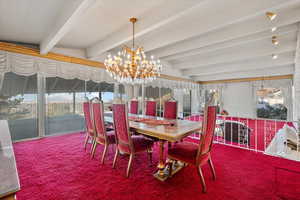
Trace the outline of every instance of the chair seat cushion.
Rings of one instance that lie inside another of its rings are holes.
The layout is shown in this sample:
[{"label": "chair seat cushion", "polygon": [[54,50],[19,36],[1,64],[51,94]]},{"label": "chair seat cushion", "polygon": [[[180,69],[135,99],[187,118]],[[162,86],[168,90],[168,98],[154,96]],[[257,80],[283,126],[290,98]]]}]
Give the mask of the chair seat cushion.
[{"label": "chair seat cushion", "polygon": [[136,135],[132,136],[132,141],[134,148],[135,152],[139,152],[144,151],[152,147],[153,146],[153,142],[152,140],[141,135]]},{"label": "chair seat cushion", "polygon": [[[185,142],[178,143],[176,144],[172,147],[168,149],[168,157],[191,164],[195,165],[199,146],[199,144],[183,141]],[[208,154],[202,156],[200,161],[200,165],[205,164],[209,157],[209,153],[206,153]]]},{"label": "chair seat cushion", "polygon": [[115,130],[112,128],[114,127],[106,127],[106,130],[107,132]]},{"label": "chair seat cushion", "polygon": [[108,132],[107,133],[108,142],[111,144],[115,144],[116,140],[115,142],[115,133],[113,130]]},{"label": "chair seat cushion", "polygon": [[[115,132],[114,131],[110,131],[106,133],[107,135],[108,143],[111,144],[115,144],[116,143],[115,136]],[[103,138],[97,137],[96,140],[100,143],[104,144],[105,142]]]},{"label": "chair seat cushion", "polygon": [[105,124],[105,127],[107,132],[113,130],[114,130],[114,128],[112,124]]},{"label": "chair seat cushion", "polygon": [[172,147],[168,149],[168,156],[169,156],[177,160],[192,164],[195,164],[197,155],[198,149],[199,144],[197,144],[189,142],[180,142],[182,143],[177,143]]}]

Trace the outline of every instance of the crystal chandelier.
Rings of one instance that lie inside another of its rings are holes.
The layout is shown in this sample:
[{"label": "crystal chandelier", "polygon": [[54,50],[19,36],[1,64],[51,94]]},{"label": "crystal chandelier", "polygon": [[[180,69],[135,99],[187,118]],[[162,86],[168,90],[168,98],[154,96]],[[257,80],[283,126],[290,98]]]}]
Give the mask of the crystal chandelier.
[{"label": "crystal chandelier", "polygon": [[141,84],[153,81],[159,76],[162,68],[162,65],[159,59],[155,60],[153,54],[148,60],[142,47],[135,48],[134,38],[135,32],[134,26],[137,20],[136,18],[130,18],[130,22],[132,22],[133,27],[133,31],[132,48],[125,46],[122,49],[122,51],[119,51],[117,55],[113,55],[109,54],[105,60],[104,63],[106,67],[106,71],[116,80],[121,83],[136,84]]}]

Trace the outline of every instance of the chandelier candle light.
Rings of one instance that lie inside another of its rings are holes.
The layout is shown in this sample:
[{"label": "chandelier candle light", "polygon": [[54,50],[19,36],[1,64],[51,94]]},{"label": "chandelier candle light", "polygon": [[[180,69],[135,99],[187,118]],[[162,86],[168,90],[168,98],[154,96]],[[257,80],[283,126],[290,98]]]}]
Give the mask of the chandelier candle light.
[{"label": "chandelier candle light", "polygon": [[132,22],[133,28],[132,48],[125,46],[122,49],[122,51],[119,51],[117,55],[113,55],[109,54],[105,60],[104,63],[106,67],[106,71],[116,80],[121,83],[134,84],[143,84],[154,80],[159,77],[162,69],[162,65],[159,59],[155,60],[153,54],[148,61],[144,51],[142,47],[135,47],[135,24],[137,20],[136,18],[130,18],[130,22]]}]

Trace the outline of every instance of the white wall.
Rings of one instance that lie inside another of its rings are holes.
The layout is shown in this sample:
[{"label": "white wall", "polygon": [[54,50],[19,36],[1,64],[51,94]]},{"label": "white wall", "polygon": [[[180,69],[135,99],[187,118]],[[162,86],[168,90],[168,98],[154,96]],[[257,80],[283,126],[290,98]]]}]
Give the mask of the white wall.
[{"label": "white wall", "polygon": [[252,85],[246,82],[244,83],[238,83],[228,84],[224,89],[223,93],[224,109],[228,111],[230,116],[249,117],[256,117],[255,108],[254,103],[253,105],[252,89]]},{"label": "white wall", "polygon": [[85,50],[83,49],[68,48],[56,47],[52,49],[51,52],[61,54],[68,56],[70,56],[80,58],[86,58],[85,54]]}]

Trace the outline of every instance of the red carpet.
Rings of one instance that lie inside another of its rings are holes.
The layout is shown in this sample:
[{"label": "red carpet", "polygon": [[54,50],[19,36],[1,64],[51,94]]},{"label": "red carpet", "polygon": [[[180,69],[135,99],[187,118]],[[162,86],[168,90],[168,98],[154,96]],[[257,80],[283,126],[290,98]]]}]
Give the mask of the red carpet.
[{"label": "red carpet", "polygon": [[[83,150],[84,134],[73,134],[63,136],[51,137],[38,140],[17,143],[14,145],[22,190],[17,193],[18,200],[113,200],[126,199],[137,200],[141,199],[146,200],[175,200],[194,199],[213,200],[226,199],[234,200],[259,199],[263,200],[280,199],[300,199],[300,163],[272,157],[257,153],[221,145],[214,145],[212,154],[218,179],[214,182],[207,165],[203,169],[207,184],[208,190],[207,194],[202,194],[199,178],[195,169],[189,166],[164,183],[153,178],[152,173],[155,169],[155,165],[149,166],[146,153],[137,156],[133,163],[131,178],[125,178],[125,174],[128,158],[121,158],[115,170],[111,168],[113,154],[111,148],[105,164],[101,165],[99,159],[99,148],[97,154],[97,159],[91,160],[88,153]],[[154,164],[158,158],[157,149],[154,150]],[[286,168],[288,171],[277,168]]]}]

